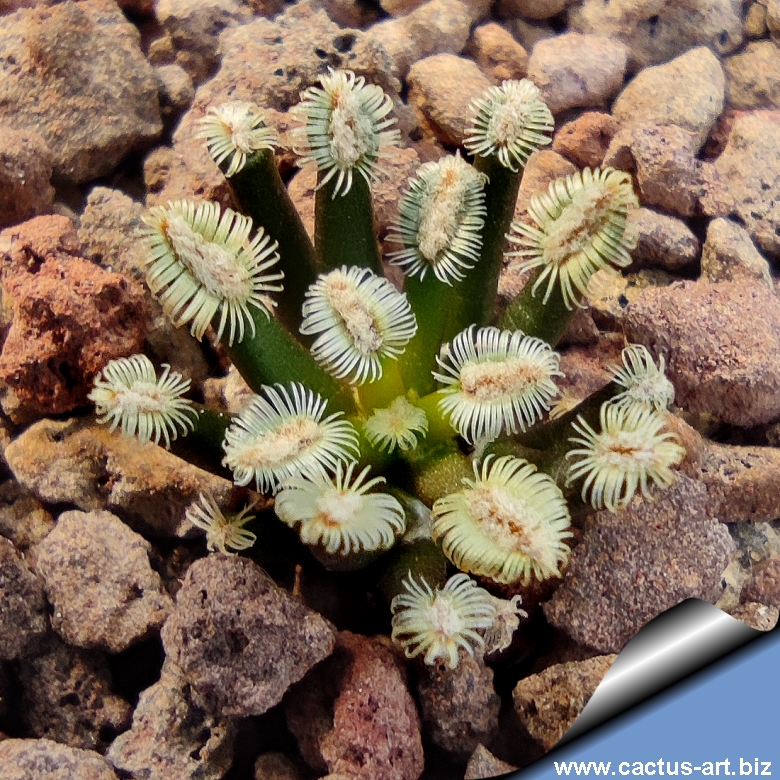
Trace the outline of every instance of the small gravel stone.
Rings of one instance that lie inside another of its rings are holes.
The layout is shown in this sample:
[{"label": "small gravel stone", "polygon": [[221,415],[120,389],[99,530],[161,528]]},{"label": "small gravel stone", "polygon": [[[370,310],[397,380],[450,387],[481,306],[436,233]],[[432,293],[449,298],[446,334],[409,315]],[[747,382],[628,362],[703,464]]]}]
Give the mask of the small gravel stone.
[{"label": "small gravel stone", "polygon": [[324,0],[324,6],[330,18],[336,23],[343,27],[365,29],[374,23],[379,15],[379,10],[373,5],[366,4],[358,0]]},{"label": "small gravel stone", "polygon": [[780,111],[759,111],[746,113],[736,117],[725,149],[712,166],[722,186],[710,190],[703,202],[703,209],[708,216],[736,215],[743,223],[760,250],[772,258],[780,258]]},{"label": "small gravel stone", "polygon": [[698,47],[665,64],[645,69],[634,78],[615,101],[613,115],[622,126],[661,126],[676,125],[693,133],[696,138],[695,151],[702,146],[724,105],[725,81],[723,70],[717,57],[706,47]]},{"label": "small gravel stone", "polygon": [[673,215],[688,217],[700,214],[703,209],[702,200],[706,196],[707,164],[697,159],[695,153],[698,142],[696,134],[674,125],[642,127],[635,125],[618,131],[605,154],[604,165],[633,172],[638,188],[638,195],[643,206],[654,206]]},{"label": "small gravel stone", "polygon": [[15,130],[0,123],[0,207],[0,227],[16,224],[36,215],[48,213],[52,209],[55,191],[50,182],[52,174],[52,152],[41,136],[33,130]]},{"label": "small gravel stone", "polygon": [[627,338],[632,342],[645,344],[653,354],[666,356],[669,376],[677,389],[676,404],[692,412],[709,413],[732,425],[749,427],[768,423],[780,417],[780,300],[763,285],[750,280],[711,284],[700,282],[681,282],[662,288],[647,288],[626,307],[624,325]]},{"label": "small gravel stone", "polygon": [[192,102],[195,92],[192,79],[185,69],[176,63],[159,66],[155,68],[160,90],[160,98],[163,108],[168,113],[177,115],[182,111],[186,110]]},{"label": "small gravel stone", "polygon": [[409,94],[409,103],[418,115],[421,124],[428,125],[441,142],[453,146],[461,146],[466,135],[472,116],[470,108],[473,99],[479,96],[492,84],[473,61],[450,54],[438,54],[416,62],[411,69],[408,76]]},{"label": "small gravel stone", "polygon": [[513,696],[515,710],[532,737],[542,744],[545,751],[551,750],[563,737],[583,710],[618,655],[605,655],[582,660],[555,665],[521,680],[514,689]]},{"label": "small gravel stone", "polygon": [[726,77],[726,105],[734,109],[750,109],[763,108],[780,109],[780,46],[772,41],[758,41],[749,44],[743,51],[725,59],[724,66]]},{"label": "small gravel stone", "polygon": [[27,10],[0,17],[0,124],[19,131],[38,132],[50,149],[55,177],[79,184],[106,174],[130,151],[156,137],[161,131],[156,79],[139,46],[140,37],[136,28],[128,22],[116,4],[107,0],[83,0]]},{"label": "small gravel stone", "polygon": [[462,652],[458,665],[453,671],[445,666],[425,666],[419,670],[418,691],[424,731],[435,745],[450,754],[464,758],[472,753],[480,743],[491,741],[498,731],[498,717],[501,703],[493,687],[493,673],[483,661]]},{"label": "small gravel stone", "polygon": [[329,772],[359,780],[417,780],[424,768],[419,719],[414,702],[407,689],[404,665],[390,646],[384,642],[344,631],[339,633],[334,655],[313,673],[307,682],[294,688],[285,700],[285,711],[289,729],[297,737],[302,756],[312,768],[322,773]]},{"label": "small gravel stone", "polygon": [[780,607],[780,557],[772,557],[755,565],[750,579],[744,589],[742,595],[745,601],[762,603],[771,606]]},{"label": "small gravel stone", "polygon": [[233,720],[223,717],[213,717],[193,703],[189,683],[175,664],[166,659],[159,680],[141,693],[133,715],[132,727],[113,742],[107,753],[107,759],[121,772],[134,780],[221,780],[232,763],[236,728]]},{"label": "small gravel stone", "polygon": [[92,751],[72,748],[47,739],[6,739],[0,742],[0,780],[89,780],[117,780],[117,776],[107,762],[103,758]]},{"label": "small gravel stone", "polygon": [[638,208],[629,213],[629,224],[637,231],[638,239],[636,248],[632,253],[634,268],[653,267],[661,267],[673,272],[678,272],[682,269],[689,268],[698,260],[701,248],[698,238],[682,220],[645,208]]},{"label": "small gravel stone", "polygon": [[79,219],[78,238],[83,256],[110,271],[120,273],[137,283],[144,293],[147,313],[145,341],[149,348],[149,355],[157,365],[165,363],[197,385],[204,381],[211,373],[198,342],[192,337],[186,328],[177,328],[163,312],[159,302],[151,295],[145,282],[146,246],[138,237],[145,226],[142,220],[145,208],[119,190],[103,187],[95,187],[89,193],[84,210]]},{"label": "small gravel stone", "polygon": [[618,129],[618,124],[610,114],[593,111],[584,113],[576,119],[563,125],[555,134],[552,146],[553,150],[567,158],[580,167],[589,167],[594,168],[600,166],[603,161],[605,153]]},{"label": "small gravel stone", "polygon": [[195,83],[200,83],[212,73],[217,64],[217,51],[220,33],[226,28],[249,22],[252,17],[250,10],[238,0],[156,0],[155,13],[157,20],[170,37],[176,52],[176,61],[190,76]]},{"label": "small gravel stone", "polygon": [[780,0],[767,0],[766,5],[766,24],[774,40],[780,40]]},{"label": "small gravel stone", "polygon": [[156,536],[185,536],[194,532],[184,515],[187,508],[201,493],[212,496],[220,506],[225,502],[232,488],[230,482],[193,466],[152,443],[143,444],[131,437],[109,432],[108,428],[86,420],[57,421],[45,419],[29,427],[6,448],[6,459],[17,480],[44,502],[74,504],[86,512],[105,508],[118,515],[136,530]]},{"label": "small gravel stone", "polygon": [[628,0],[613,3],[607,0],[586,0],[580,5],[572,5],[569,15],[569,25],[571,30],[613,37],[624,42],[630,49],[630,69],[636,72],[647,66],[667,61],[697,46],[708,46],[721,55],[737,48],[742,42],[741,3],[737,0]]},{"label": "small gravel stone", "polygon": [[764,38],[767,32],[766,21],[767,10],[766,6],[757,0],[756,2],[752,2],[745,13],[744,28],[744,33],[747,38]]},{"label": "small gravel stone", "polygon": [[287,689],[332,652],[335,640],[332,630],[322,618],[277,587],[262,569],[246,558],[211,555],[191,565],[178,594],[176,608],[163,629],[162,636],[167,655],[179,666],[192,685],[194,701],[209,712],[242,716],[262,714],[280,701]]},{"label": "small gravel stone", "polygon": [[706,504],[707,488],[700,482],[679,473],[676,483],[664,491],[653,490],[654,502],[635,497],[626,509],[614,513],[604,510],[590,515],[586,521],[579,544],[574,549],[561,586],[543,608],[549,622],[579,642],[604,653],[618,652],[645,624],[662,612],[688,598],[697,598],[714,603],[719,596],[720,576],[735,551],[735,546],[726,528],[711,515]]},{"label": "small gravel stone", "polygon": [[731,616],[753,628],[760,631],[770,631],[777,625],[780,614],[778,607],[751,602],[747,602],[739,605],[730,612]]},{"label": "small gravel stone", "polygon": [[602,36],[567,33],[538,42],[534,47],[528,65],[528,77],[540,88],[543,98],[554,115],[570,108],[605,106],[622,86],[627,64],[627,49],[624,44]]},{"label": "small gravel stone", "polygon": [[17,660],[40,650],[44,638],[48,631],[47,606],[42,583],[30,570],[27,564],[11,542],[4,538],[0,538],[0,661]]},{"label": "small gravel stone", "polygon": [[577,167],[564,157],[556,152],[549,149],[542,149],[534,152],[529,158],[524,170],[513,217],[514,221],[524,221],[527,215],[527,209],[533,196],[547,192],[549,186],[555,179],[571,175],[577,171]]},{"label": "small gravel stone", "polygon": [[457,0],[429,0],[406,16],[381,22],[370,29],[369,37],[386,51],[392,63],[392,73],[399,79],[405,79],[413,64],[427,57],[442,53],[458,54],[462,52],[468,40],[473,17],[467,5]]},{"label": "small gravel stone", "polygon": [[32,493],[21,486],[12,478],[0,485],[0,535],[4,536],[10,540],[19,551],[23,552],[40,541],[54,526],[54,520],[50,513],[45,509]]},{"label": "small gravel stone", "polygon": [[162,625],[171,609],[172,601],[163,590],[159,575],[150,568],[149,560],[150,544],[122,523],[116,516],[104,511],[85,512],[69,511],[60,515],[54,528],[36,548],[35,569],[43,581],[47,596],[53,607],[52,626],[69,644],[86,649],[103,649],[116,654],[147,637]]},{"label": "small gravel stone", "polygon": [[0,233],[0,243],[8,241],[9,250],[0,258],[3,262],[2,290],[13,311],[13,319],[0,355],[0,376],[5,384],[1,402],[5,413],[16,423],[25,423],[47,414],[60,414],[85,404],[95,376],[110,360],[140,351],[146,313],[141,291],[121,275],[108,272],[79,257],[76,230],[66,217],[46,216],[37,218]]},{"label": "small gravel stone", "polygon": [[766,285],[770,290],[774,290],[769,263],[758,251],[753,243],[747,230],[731,220],[719,218],[711,221],[708,226],[706,239],[702,250],[701,265],[701,278],[710,282],[732,281],[739,278],[756,280]]},{"label": "small gravel stone", "polygon": [[515,39],[509,31],[494,22],[478,26],[474,29],[468,51],[475,59],[488,77],[496,83],[509,79],[520,79],[526,76],[528,64],[528,53]]},{"label": "small gravel stone", "polygon": [[518,768],[501,760],[496,757],[486,748],[482,745],[478,745],[468,762],[465,771],[464,780],[484,780],[506,774],[517,770]]},{"label": "small gravel stone", "polygon": [[52,638],[48,653],[27,661],[19,670],[19,681],[22,688],[21,710],[28,735],[40,738],[48,738],[75,748],[105,752],[111,739],[129,727],[132,715],[131,705],[111,691],[111,676],[104,658],[98,654],[72,648]]},{"label": "small gravel stone", "polygon": [[569,5],[574,1],[572,0],[501,0],[500,6],[501,14],[507,17],[519,16],[535,20],[544,20],[558,15]]},{"label": "small gravel stone", "polygon": [[263,753],[256,759],[254,767],[254,776],[255,780],[303,780],[303,775],[294,762],[284,754],[277,752]]}]

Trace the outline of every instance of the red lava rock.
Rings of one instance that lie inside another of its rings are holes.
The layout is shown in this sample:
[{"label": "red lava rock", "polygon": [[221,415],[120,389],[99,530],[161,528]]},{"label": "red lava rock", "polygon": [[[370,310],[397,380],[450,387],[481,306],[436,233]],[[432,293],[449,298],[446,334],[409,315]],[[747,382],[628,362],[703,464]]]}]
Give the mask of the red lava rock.
[{"label": "red lava rock", "polygon": [[245,716],[262,714],[279,702],[289,687],[331,653],[335,640],[331,627],[321,616],[306,607],[276,585],[262,569],[247,558],[214,554],[199,560],[188,569],[175,609],[161,632],[167,656],[180,667],[192,686],[194,702],[211,713]]},{"label": "red lava rock", "polygon": [[292,689],[285,702],[288,726],[298,740],[302,756],[316,770],[363,780],[417,780],[424,768],[419,716],[406,686],[405,669],[393,650],[380,641],[344,631],[339,633],[333,656],[316,670],[305,684]]},{"label": "red lava rock", "polygon": [[567,123],[558,130],[554,138],[552,149],[581,167],[596,167],[601,165],[607,149],[619,126],[615,119],[609,114],[596,111],[590,111],[584,113],[578,118]]},{"label": "red lava rock", "polygon": [[0,247],[5,248],[2,288],[13,308],[13,320],[0,357],[0,376],[7,388],[1,403],[5,412],[16,423],[28,422],[36,417],[67,412],[85,403],[93,378],[110,360],[140,351],[144,337],[145,305],[141,291],[120,274],[108,272],[78,257],[78,240],[72,224],[64,216],[39,217],[0,233]]},{"label": "red lava rock", "polygon": [[773,606],[780,607],[780,558],[770,558],[755,566],[752,576],[745,588],[742,595],[745,600],[762,603]]}]

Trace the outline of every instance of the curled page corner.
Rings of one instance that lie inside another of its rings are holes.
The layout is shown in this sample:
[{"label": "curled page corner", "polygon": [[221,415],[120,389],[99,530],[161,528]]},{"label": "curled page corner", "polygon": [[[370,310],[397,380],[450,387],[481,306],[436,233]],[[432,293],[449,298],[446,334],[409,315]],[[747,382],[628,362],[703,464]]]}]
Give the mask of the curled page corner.
[{"label": "curled page corner", "polygon": [[554,748],[559,749],[604,723],[764,634],[744,624],[711,604],[698,599],[688,599],[663,613],[644,626],[623,648],[583,710],[569,730]]}]

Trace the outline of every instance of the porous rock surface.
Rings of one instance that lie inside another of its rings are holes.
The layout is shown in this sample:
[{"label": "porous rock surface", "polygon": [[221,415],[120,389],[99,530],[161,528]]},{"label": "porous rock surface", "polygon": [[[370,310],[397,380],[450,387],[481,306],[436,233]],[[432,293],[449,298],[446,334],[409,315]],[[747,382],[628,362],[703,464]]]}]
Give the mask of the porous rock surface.
[{"label": "porous rock surface", "polygon": [[84,404],[95,376],[110,360],[140,351],[143,339],[146,310],[140,289],[119,274],[107,272],[81,258],[75,229],[67,217],[38,217],[15,228],[8,228],[0,234],[3,292],[13,311],[12,321],[0,355],[0,377],[5,384],[0,404],[14,422],[23,423],[47,414],[61,414]]},{"label": "porous rock surface", "polygon": [[780,109],[780,46],[772,41],[756,41],[747,45],[744,50],[725,59],[724,64],[726,79],[726,105],[733,109]]},{"label": "porous rock surface", "polygon": [[555,134],[552,145],[552,149],[581,167],[589,167],[594,168],[600,166],[607,150],[619,126],[611,114],[597,111],[589,111],[583,113],[575,119],[561,126]]},{"label": "porous rock surface", "polygon": [[707,505],[707,489],[703,484],[680,473],[674,485],[664,491],[654,491],[655,502],[635,497],[625,510],[615,514],[604,509],[589,516],[564,576],[564,583],[543,607],[548,621],[577,641],[604,653],[617,653],[645,624],[662,612],[688,598],[698,598],[713,603],[717,600],[721,576],[736,548],[726,528],[712,516]]},{"label": "porous rock surface", "polygon": [[518,768],[510,764],[499,759],[495,756],[486,748],[480,744],[474,751],[467,764],[464,776],[464,780],[480,780],[497,777],[514,771]]},{"label": "porous rock surface", "polygon": [[709,216],[724,216],[735,215],[746,227],[757,246],[771,258],[780,258],[780,111],[757,111],[743,113],[735,118],[725,149],[712,164],[719,186],[710,188],[703,203],[703,210]]},{"label": "porous rock surface", "polygon": [[279,588],[261,568],[246,558],[212,554],[190,566],[178,595],[175,610],[161,632],[167,656],[180,667],[192,686],[194,701],[208,712],[242,716],[262,714],[280,701],[287,689],[332,652],[335,640],[333,631],[325,620]]},{"label": "porous rock surface", "polygon": [[469,59],[449,54],[438,54],[418,61],[412,66],[407,81],[409,88],[409,103],[414,109],[420,122],[424,126],[444,144],[461,145],[467,134],[472,115],[471,104],[491,83],[476,63]]},{"label": "porous rock surface", "polygon": [[38,133],[32,130],[16,130],[6,126],[0,120],[0,186],[0,227],[12,225],[39,214],[48,213],[53,208],[54,190],[50,183],[52,172],[52,154],[46,143]]},{"label": "porous rock surface", "polygon": [[121,772],[136,780],[221,780],[232,761],[232,751],[236,733],[235,722],[230,718],[210,715],[193,702],[189,683],[175,664],[165,661],[159,680],[141,693],[133,714],[132,727],[113,741],[107,753],[107,759]]},{"label": "porous rock surface", "polygon": [[751,602],[746,602],[739,605],[729,612],[730,615],[758,631],[768,631],[772,630],[776,627],[780,613],[780,609],[775,606],[769,606],[761,603]]},{"label": "porous rock surface", "polygon": [[780,416],[780,300],[762,284],[749,279],[713,284],[698,282],[678,282],[666,287],[648,287],[626,306],[623,324],[629,342],[645,344],[653,354],[666,356],[668,374],[676,388],[676,404],[691,411],[707,412],[733,425],[748,427],[768,423]]},{"label": "porous rock surface", "polygon": [[292,760],[283,753],[277,752],[264,753],[257,757],[254,767],[254,776],[255,780],[303,780],[303,775],[301,771]]},{"label": "porous rock surface", "polygon": [[29,427],[5,448],[5,457],[16,479],[45,503],[72,503],[85,511],[107,509],[120,517],[135,529],[158,536],[184,536],[193,532],[185,518],[185,510],[203,493],[211,496],[221,504],[232,490],[230,482],[187,463],[152,443],[143,444],[133,437],[126,437],[92,421],[75,419],[62,421],[45,419]]},{"label": "porous rock surface", "polygon": [[72,648],[52,638],[45,653],[27,661],[19,670],[19,681],[22,689],[21,710],[24,722],[30,736],[51,739],[71,747],[104,752],[113,736],[125,730],[130,724],[132,709],[129,703],[111,691],[111,676],[104,658],[100,654]]},{"label": "porous rock surface", "polygon": [[41,504],[30,491],[26,490],[15,481],[9,479],[0,485],[0,535],[9,539],[19,551],[25,551],[43,538],[54,527],[54,520],[52,516]]},{"label": "porous rock surface", "polygon": [[363,780],[417,780],[424,768],[419,717],[413,700],[407,688],[405,669],[395,651],[379,640],[343,631],[338,634],[335,652],[330,659],[315,670],[309,680],[293,689],[284,701],[288,727],[297,738],[302,756],[313,769]]},{"label": "porous rock surface", "polygon": [[425,666],[419,671],[418,690],[423,728],[433,743],[447,752],[464,758],[472,753],[480,743],[489,743],[498,731],[498,718],[501,702],[493,687],[493,671],[485,665],[484,660],[462,652],[458,665],[453,671],[444,665]]},{"label": "porous rock surface", "polygon": [[571,727],[590,699],[618,655],[610,654],[551,666],[541,672],[522,679],[516,686],[513,692],[515,710],[532,737],[541,743],[546,751],[552,749]]},{"label": "porous rock surface", "polygon": [[763,603],[771,606],[780,607],[780,557],[771,557],[759,563],[753,568],[752,575],[743,592],[743,597],[748,601]]},{"label": "porous rock surface", "polygon": [[156,137],[161,132],[156,77],[139,46],[140,34],[125,18],[113,0],[70,0],[57,5],[26,10],[0,17],[0,123],[16,130],[38,132],[50,149],[55,178],[73,182],[84,182],[110,172],[129,151]]},{"label": "porous rock surface", "polygon": [[104,758],[92,751],[69,747],[48,739],[5,739],[0,742],[0,780],[89,780],[117,780],[117,776],[111,767]]},{"label": "porous rock surface", "polygon": [[637,125],[645,127],[675,125],[693,133],[696,140],[695,150],[702,146],[716,119],[724,108],[725,80],[723,70],[717,57],[706,46],[692,50],[668,63],[645,69],[634,78],[617,99],[613,107],[613,116],[622,126]]},{"label": "porous rock surface", "polygon": [[52,626],[70,645],[90,649],[102,649],[116,653],[145,638],[161,626],[170,612],[172,601],[164,591],[159,575],[152,570],[149,561],[150,544],[108,511],[69,511],[60,515],[55,527],[35,549],[35,569],[43,581],[48,600],[53,604]]},{"label": "porous rock surface", "polygon": [[702,45],[710,47],[719,54],[731,52],[742,43],[741,1],[736,0],[586,0],[581,4],[572,4],[568,18],[570,29],[613,37],[625,43],[629,47],[631,69],[635,71],[650,65],[668,61],[694,47]]},{"label": "porous rock surface", "polygon": [[528,64],[528,53],[508,30],[493,21],[476,27],[473,31],[468,50],[483,70],[494,82],[499,83],[506,79],[520,79],[526,76]]},{"label": "porous rock surface", "polygon": [[691,267],[698,260],[701,250],[700,241],[683,220],[663,214],[651,209],[639,208],[629,213],[629,223],[637,234],[637,246],[631,254],[633,267],[661,267],[673,272]]},{"label": "porous rock surface", "polygon": [[4,538],[0,538],[0,660],[6,661],[22,658],[40,649],[42,642],[48,631],[47,606],[42,583],[30,570],[27,564],[11,542]]},{"label": "porous rock surface", "polygon": [[622,86],[627,64],[627,47],[620,42],[600,36],[575,33],[568,33],[538,42],[533,48],[528,65],[528,77],[540,88],[543,98],[553,114],[577,107],[598,107],[607,105],[611,98],[615,96]]},{"label": "porous rock surface", "polygon": [[410,13],[399,18],[383,21],[373,26],[368,34],[370,40],[386,52],[392,64],[392,74],[399,79],[406,78],[412,65],[417,61],[433,55],[447,53],[456,55],[462,52],[469,38],[469,31],[474,18],[467,4],[456,0],[429,0]]},{"label": "porous rock surface", "polygon": [[774,288],[769,263],[756,248],[747,230],[732,220],[717,218],[708,223],[706,238],[701,252],[701,278],[709,282],[732,281],[739,278],[755,280],[765,285],[773,292]]}]

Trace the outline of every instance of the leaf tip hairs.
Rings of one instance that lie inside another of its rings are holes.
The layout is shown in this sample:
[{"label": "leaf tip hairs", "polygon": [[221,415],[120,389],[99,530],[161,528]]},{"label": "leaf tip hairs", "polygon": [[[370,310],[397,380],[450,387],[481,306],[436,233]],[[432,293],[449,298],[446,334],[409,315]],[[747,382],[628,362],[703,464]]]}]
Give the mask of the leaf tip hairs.
[{"label": "leaf tip hairs", "polygon": [[221,313],[216,329],[219,340],[229,324],[228,344],[243,340],[246,324],[254,335],[255,328],[250,308],[256,308],[270,317],[267,293],[281,291],[281,286],[277,282],[283,277],[283,273],[265,273],[278,262],[277,244],[259,228],[251,240],[252,222],[249,218],[211,202],[195,203],[187,200],[170,202],[165,207],[153,206],[143,218],[148,228],[145,233],[148,249],[146,276],[148,286],[160,302],[164,311],[177,327],[191,323],[191,334],[200,341],[217,313]]},{"label": "leaf tip hairs", "polygon": [[569,511],[562,493],[551,478],[537,471],[534,465],[513,456],[505,456],[495,460],[489,455],[482,464],[481,470],[474,464],[475,480],[464,479],[465,489],[437,500],[433,507],[433,537],[440,541],[444,554],[458,569],[491,578],[502,585],[529,581],[533,573],[540,581],[560,574],[561,568],[568,560],[570,551],[564,540],[571,536]]},{"label": "leaf tip hairs", "polygon": [[547,302],[556,282],[560,283],[563,300],[568,310],[580,304],[579,297],[586,295],[588,284],[595,272],[612,266],[623,268],[631,263],[630,251],[635,245],[636,234],[625,229],[628,211],[638,205],[630,174],[609,168],[603,170],[587,168],[581,172],[554,180],[546,192],[532,196],[528,209],[529,217],[536,225],[513,222],[507,239],[521,249],[507,253],[508,257],[522,258],[517,267],[518,274],[536,268],[542,269],[532,288],[533,293],[547,281],[543,301]]},{"label": "leaf tip hairs", "polygon": [[164,364],[162,375],[158,378],[152,363],[145,355],[140,354],[110,361],[96,377],[93,388],[88,397],[95,405],[99,423],[111,422],[111,431],[120,426],[123,434],[136,437],[142,442],[153,441],[158,444],[162,438],[167,449],[180,433],[184,435],[194,428],[195,411],[191,402],[183,396],[190,389],[190,380],[182,378],[180,374],[170,371],[170,366]]},{"label": "leaf tip hairs", "polygon": [[344,266],[319,277],[306,293],[300,330],[302,334],[317,336],[311,348],[312,356],[338,379],[347,379],[353,384],[373,382],[382,376],[382,358],[398,358],[417,331],[417,323],[405,294],[400,292],[386,279],[365,268]]},{"label": "leaf tip hairs", "polygon": [[622,366],[614,365],[607,366],[615,383],[625,389],[611,400],[614,405],[630,407],[636,405],[661,412],[666,410],[675,398],[675,388],[664,373],[665,360],[662,355],[657,366],[647,347],[633,343],[621,351]]},{"label": "leaf tip hairs", "polygon": [[423,280],[430,269],[440,282],[450,285],[464,278],[464,271],[472,269],[479,259],[482,242],[482,230],[486,213],[484,185],[487,178],[456,154],[422,165],[399,202],[399,218],[387,240],[405,247],[389,254],[390,263],[401,267],[406,275]]},{"label": "leaf tip hairs", "polygon": [[296,133],[301,142],[301,163],[315,162],[321,175],[318,189],[336,177],[333,197],[347,194],[352,187],[353,175],[356,170],[370,184],[381,171],[380,161],[386,147],[400,143],[400,131],[391,128],[396,119],[388,115],[392,112],[392,101],[379,86],[365,83],[365,79],[349,71],[331,71],[320,77],[320,87],[313,86],[303,91],[300,103],[291,110],[305,123]]},{"label": "leaf tip hairs", "polygon": [[417,433],[424,438],[428,429],[428,422],[425,412],[400,395],[388,407],[374,409],[371,415],[363,424],[363,430],[367,441],[381,451],[386,449],[391,453],[397,448],[405,452],[416,448],[418,443]]},{"label": "leaf tip hairs", "polygon": [[646,498],[650,498],[648,479],[661,488],[666,488],[674,482],[675,474],[672,468],[684,459],[686,451],[673,432],[663,430],[665,422],[664,415],[650,408],[628,407],[605,403],[600,410],[601,429],[598,433],[580,417],[571,425],[579,435],[569,440],[582,446],[568,451],[566,458],[572,458],[567,477],[569,483],[583,477],[582,498],[589,501],[594,508],[615,511],[626,506],[639,488]]},{"label": "leaf tip hairs", "polygon": [[529,156],[539,147],[550,143],[554,124],[552,115],[537,86],[528,79],[503,81],[502,85],[489,87],[484,94],[472,102],[473,121],[463,145],[474,155],[484,157],[495,155],[503,166],[513,171],[525,166]]},{"label": "leaf tip hairs", "polygon": [[204,139],[214,162],[220,166],[226,161],[225,177],[230,178],[243,169],[250,154],[263,149],[273,150],[278,142],[277,132],[265,125],[263,113],[260,108],[251,103],[240,101],[232,101],[209,108],[207,114],[198,121],[199,131],[196,137]]},{"label": "leaf tip hairs", "polygon": [[452,670],[458,666],[460,649],[473,656],[475,648],[484,648],[485,642],[479,631],[490,628],[496,616],[496,608],[493,597],[464,573],[453,575],[442,588],[438,587],[434,590],[422,576],[418,583],[410,573],[403,581],[404,592],[394,597],[391,603],[391,609],[393,613],[391,638],[404,652],[408,659],[423,655],[424,664],[433,665],[443,661]]},{"label": "leaf tip hairs", "polygon": [[225,515],[220,509],[214,499],[200,494],[200,504],[194,502],[185,512],[186,520],[194,526],[204,531],[206,535],[207,548],[211,553],[216,551],[229,555],[236,551],[248,549],[253,546],[257,538],[255,534],[242,527],[254,519],[254,515],[250,514],[255,505],[248,505],[240,512],[236,514]]},{"label": "leaf tip hairs", "polygon": [[325,474],[301,475],[285,479],[275,499],[275,511],[279,518],[290,527],[297,528],[301,541],[307,545],[323,547],[328,554],[345,556],[357,553],[389,549],[405,529],[404,511],[397,499],[387,493],[370,492],[376,485],[386,482],[382,476],[366,480],[370,467],[365,467],[353,480],[353,472],[357,464],[353,462],[344,470],[342,462],[337,465],[334,477]]},{"label": "leaf tip hairs", "polygon": [[559,371],[560,357],[544,340],[524,335],[521,331],[501,330],[495,327],[469,327],[455,337],[444,353],[436,359],[444,373],[434,372],[434,377],[445,385],[439,405],[442,413],[448,415],[451,425],[469,442],[494,438],[502,432],[516,433],[518,429],[524,431],[541,417],[558,391],[553,378],[564,375]]},{"label": "leaf tip hairs", "polygon": [[297,383],[287,385],[265,386],[261,395],[256,395],[250,405],[233,420],[225,435],[223,464],[232,470],[235,484],[244,486],[254,481],[259,492],[275,491],[285,478],[299,474],[314,475],[326,474],[328,469],[335,470],[340,462],[350,460],[358,454],[358,435],[351,423],[341,418],[340,412],[324,417],[328,401]]}]

